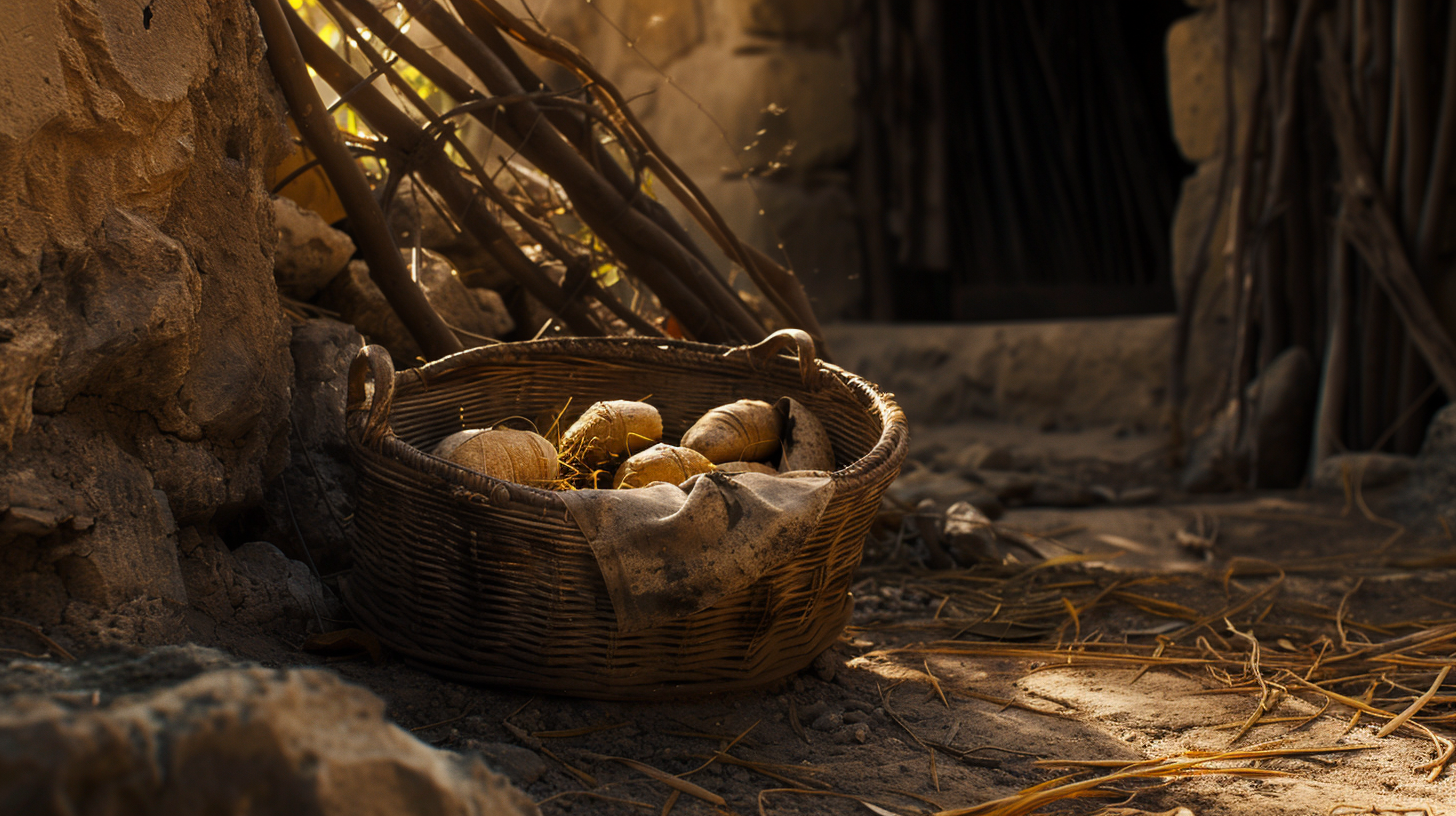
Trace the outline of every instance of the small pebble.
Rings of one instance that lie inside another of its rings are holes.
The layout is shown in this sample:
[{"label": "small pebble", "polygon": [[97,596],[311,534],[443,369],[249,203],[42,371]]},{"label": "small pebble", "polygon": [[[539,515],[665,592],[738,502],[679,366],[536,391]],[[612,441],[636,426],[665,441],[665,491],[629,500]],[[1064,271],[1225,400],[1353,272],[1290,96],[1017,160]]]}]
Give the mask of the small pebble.
[{"label": "small pebble", "polygon": [[815,730],[825,732],[837,730],[841,726],[843,721],[841,715],[831,712],[826,712],[818,717],[811,723],[810,727]]},{"label": "small pebble", "polygon": [[870,719],[870,715],[864,711],[855,710],[845,712],[842,718],[845,723],[852,724],[864,723]]},{"label": "small pebble", "polygon": [[817,677],[824,682],[831,682],[834,678],[841,661],[840,657],[830,649],[817,656],[812,663],[812,669]]},{"label": "small pebble", "polygon": [[829,712],[829,706],[826,701],[820,700],[798,709],[798,715],[801,722],[812,722]]}]

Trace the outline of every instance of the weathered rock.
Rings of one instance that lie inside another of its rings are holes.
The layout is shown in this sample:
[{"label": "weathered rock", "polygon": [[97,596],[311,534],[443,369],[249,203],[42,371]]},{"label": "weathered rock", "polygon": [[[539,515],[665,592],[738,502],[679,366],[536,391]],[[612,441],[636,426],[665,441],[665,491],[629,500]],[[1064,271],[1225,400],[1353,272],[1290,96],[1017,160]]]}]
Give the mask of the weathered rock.
[{"label": "weathered rock", "polygon": [[211,620],[222,623],[233,622],[239,608],[244,606],[251,594],[252,586],[240,572],[238,564],[225,544],[215,536],[203,537],[194,531],[186,537],[186,543],[180,547],[179,562],[190,605],[208,616]]},{"label": "weathered rock", "polygon": [[349,235],[328,225],[317,213],[303,208],[289,198],[275,196],[272,200],[273,213],[278,235],[278,244],[274,259],[274,275],[281,292],[299,300],[309,300],[343,269],[355,252],[355,246]]},{"label": "weathered rock", "polygon": [[942,534],[945,540],[945,546],[955,561],[964,566],[985,562],[998,562],[1001,554],[996,547],[996,531],[991,519],[969,502],[957,502],[945,510]]},{"label": "weathered rock", "polygon": [[[455,329],[466,347],[478,346],[511,331],[515,326],[499,297],[488,294],[478,297],[460,281],[449,261],[434,251],[422,250],[417,279],[427,298],[446,324]],[[321,303],[337,312],[372,342],[387,347],[398,367],[407,367],[422,357],[419,348],[368,274],[367,264],[355,260],[327,286],[320,296]],[[411,252],[402,250],[408,264]]]},{"label": "weathered rock", "polygon": [[364,340],[351,325],[328,319],[315,319],[293,326],[294,377],[290,460],[283,473],[269,485],[263,506],[251,524],[253,536],[282,544],[289,552],[298,553],[306,545],[320,569],[329,574],[347,568],[349,545],[343,520],[352,514],[356,474],[350,461],[344,429],[344,408],[349,367]]},{"label": "weathered rock", "polygon": [[995,495],[982,486],[954,473],[938,473],[923,467],[909,469],[889,487],[888,494],[892,499],[904,506],[913,507],[923,500],[932,499],[943,506],[962,499],[978,503],[997,500]]},{"label": "weathered rock", "polygon": [[331,454],[346,455],[347,445],[343,424],[349,367],[363,343],[362,337],[349,325],[329,319],[316,319],[294,326],[292,348],[294,363],[294,396],[292,420],[301,437],[307,440],[316,440]]},{"label": "weathered rock", "polygon": [[1414,464],[1413,477],[1403,490],[1402,503],[1407,506],[1406,514],[1412,524],[1429,523],[1433,509],[1436,515],[1451,519],[1456,513],[1456,402],[1439,409],[1428,426],[1425,439]]},{"label": "weathered rock", "polygon": [[[153,488],[152,478],[141,462],[121,449],[107,433],[72,417],[39,417],[32,432],[19,438],[0,475],[0,498],[6,508],[0,520],[0,556],[19,570],[0,569],[0,609],[5,614],[26,616],[36,612],[50,612],[40,623],[55,624],[68,597],[106,609],[139,598],[158,598],[178,603],[186,601],[175,549],[175,525],[166,496]],[[34,597],[26,586],[61,590],[62,597]],[[26,574],[37,571],[59,580]]]},{"label": "weathered rock", "polygon": [[1444,463],[1456,466],[1456,402],[1441,408],[1432,419],[1427,429],[1426,435],[1419,453],[1421,459],[1433,463]]},{"label": "weathered rock", "polygon": [[[1187,159],[1195,163],[1216,158],[1222,136],[1226,101],[1224,82],[1227,66],[1224,51],[1225,36],[1216,8],[1206,7],[1174,23],[1168,30],[1166,49],[1168,65],[1169,98],[1174,136]],[[1257,80],[1258,35],[1262,21],[1256,7],[1234,7],[1232,16],[1236,30],[1232,38],[1236,48],[1233,79],[1235,103],[1239,110],[1246,110]]]},{"label": "weathered rock", "polygon": [[1243,420],[1245,429],[1236,448],[1236,405],[1232,402],[1216,417],[1210,428],[1193,442],[1188,463],[1181,478],[1183,488],[1190,491],[1211,491],[1234,488],[1251,478],[1255,486],[1262,488],[1284,488],[1297,486],[1304,472],[1309,443],[1309,428],[1314,406],[1316,379],[1313,361],[1303,348],[1294,347],[1279,355],[1258,378],[1246,388],[1248,410]]},{"label": "weathered rock", "polygon": [[982,442],[978,442],[950,451],[945,451],[935,456],[932,464],[939,469],[960,473],[974,479],[974,472],[983,469],[1005,471],[1013,469],[1014,459],[1011,449],[1001,445],[994,445]]},{"label": "weathered rock", "polygon": [[926,549],[925,564],[932,569],[948,569],[954,566],[953,560],[943,545],[943,519],[935,500],[931,498],[924,498],[915,505],[913,519],[914,528]]},{"label": "weathered rock", "polygon": [[48,359],[58,340],[57,334],[45,325],[23,326],[0,324],[0,447],[9,448],[15,435],[29,431],[32,419],[34,386],[48,364]]},{"label": "weathered rock", "polygon": [[0,689],[13,690],[0,707],[0,813],[192,814],[197,813],[387,814],[537,814],[534,804],[478,760],[431,748],[385,720],[382,700],[323,671],[220,667],[232,662],[216,652],[190,648],[157,650],[141,658],[108,665],[61,668],[44,662],[12,661],[0,674]]},{"label": "weathered rock", "polygon": [[252,581],[254,597],[245,599],[240,609],[239,622],[250,624],[274,624],[287,626],[335,614],[338,605],[305,563],[289,558],[274,545],[268,542],[259,541],[245,544],[231,553],[237,568]]},{"label": "weathered rock", "polygon": [[180,562],[190,605],[216,624],[233,625],[248,633],[271,633],[297,639],[305,631],[318,631],[318,619],[336,619],[342,614],[337,598],[324,587],[305,564],[289,558],[270,542],[251,542],[231,551],[218,537],[185,530],[181,535]]},{"label": "weathered rock", "polygon": [[826,650],[815,657],[809,668],[818,679],[827,683],[833,681],[839,670],[845,663],[844,657],[831,648]]},{"label": "weathered rock", "polygon": [[1316,490],[1343,491],[1348,486],[1369,489],[1392,485],[1407,479],[1415,469],[1417,461],[1414,457],[1392,454],[1366,452],[1330,456],[1320,463],[1312,477],[1312,485]]},{"label": "weathered rock", "polygon": [[274,226],[262,175],[272,152],[282,146],[281,114],[269,89],[261,37],[245,0],[141,9],[113,2],[42,0],[14,10],[25,36],[0,52],[0,65],[24,65],[0,81],[0,310],[0,493],[23,494],[0,512],[0,605],[10,614],[64,629],[87,644],[177,636],[176,617],[185,596],[176,551],[177,524],[205,524],[219,511],[258,501],[265,478],[284,464],[289,363],[272,274]]},{"label": "weathered rock", "polygon": [[177,525],[185,526],[206,523],[218,508],[228,503],[228,474],[225,466],[213,453],[205,440],[187,442],[168,434],[158,434],[140,439],[141,459],[153,476],[155,486],[165,494]]},{"label": "weathered rock", "polygon": [[45,410],[63,406],[81,393],[100,395],[131,410],[152,412],[161,430],[195,436],[197,429],[175,397],[187,381],[191,359],[199,347],[202,276],[181,243],[161,231],[154,222],[133,212],[115,210],[105,215],[99,230],[89,238],[95,251],[73,255],[60,271],[62,279],[54,282],[68,292],[60,359],[53,385],[43,386],[37,400]]}]

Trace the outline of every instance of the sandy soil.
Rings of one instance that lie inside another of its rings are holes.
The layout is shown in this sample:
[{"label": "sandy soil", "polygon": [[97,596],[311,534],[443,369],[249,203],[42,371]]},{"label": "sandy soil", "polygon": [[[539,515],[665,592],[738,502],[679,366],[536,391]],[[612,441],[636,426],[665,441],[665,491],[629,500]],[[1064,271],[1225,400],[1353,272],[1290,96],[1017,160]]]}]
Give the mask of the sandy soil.
[{"label": "sandy soil", "polygon": [[[391,659],[337,659],[329,665],[387,699],[392,717],[432,745],[480,753],[539,802],[544,813],[926,814],[984,804],[1071,773],[1076,781],[1114,772],[1117,767],[1056,765],[1067,762],[1129,762],[1249,748],[1318,751],[1210,762],[1209,768],[1258,770],[1112,782],[1099,797],[1053,802],[1044,812],[1258,814],[1456,813],[1456,770],[1431,779],[1422,767],[1436,756],[1431,738],[1405,730],[1377,738],[1383,718],[1366,715],[1352,724],[1352,709],[1296,684],[1299,667],[1456,620],[1456,582],[1449,540],[1366,517],[1334,498],[1265,494],[1208,502],[1072,509],[1013,508],[998,524],[1030,534],[1056,532],[1059,546],[1085,557],[932,571],[920,566],[913,538],[876,551],[896,556],[861,568],[854,624],[833,651],[798,676],[758,691],[689,701],[627,704],[563,699],[442,682]],[[1391,667],[1384,677],[1331,685],[1352,697],[1373,686],[1377,700],[1412,700],[1426,689],[1439,662],[1453,663],[1449,638],[1428,649],[1432,667]],[[1160,642],[1205,656],[1147,669],[1140,663],[1081,665],[1087,655],[1148,654]],[[310,656],[253,638],[231,644],[236,652],[272,663],[309,662]],[[1450,714],[1456,701],[1449,683],[1424,709],[1422,718]],[[1239,733],[1261,705],[1261,681],[1283,688],[1259,723]],[[1259,643],[1263,662],[1258,673],[1249,661],[1251,638]],[[672,787],[644,765],[692,784]],[[1456,737],[1433,721],[1436,736]]]}]

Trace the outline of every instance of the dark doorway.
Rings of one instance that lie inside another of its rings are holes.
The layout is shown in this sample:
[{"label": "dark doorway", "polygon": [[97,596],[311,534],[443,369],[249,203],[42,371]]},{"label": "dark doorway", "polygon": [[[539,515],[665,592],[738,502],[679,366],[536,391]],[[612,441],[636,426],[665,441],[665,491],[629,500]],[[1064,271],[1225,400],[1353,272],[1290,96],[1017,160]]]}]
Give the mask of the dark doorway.
[{"label": "dark doorway", "polygon": [[861,152],[855,169],[868,272],[866,317],[883,320],[988,320],[1172,312],[1169,233],[1179,182],[1191,171],[1171,138],[1163,42],[1169,25],[1188,10],[1179,0],[1065,2],[1061,0],[866,0],[857,29]]}]

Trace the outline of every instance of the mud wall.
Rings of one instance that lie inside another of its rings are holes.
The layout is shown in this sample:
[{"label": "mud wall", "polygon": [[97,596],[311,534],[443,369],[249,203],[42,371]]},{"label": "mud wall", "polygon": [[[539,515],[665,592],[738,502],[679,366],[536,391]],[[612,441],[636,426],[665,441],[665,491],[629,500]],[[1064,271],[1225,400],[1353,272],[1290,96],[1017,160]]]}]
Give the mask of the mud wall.
[{"label": "mud wall", "polygon": [[260,500],[264,483],[287,457],[287,416],[292,365],[272,271],[275,230],[262,175],[270,159],[285,147],[280,105],[271,95],[261,38],[247,0],[145,4],[122,0],[35,0],[12,7],[0,54],[0,611],[46,627],[61,624],[100,631],[127,609],[180,606],[187,600],[177,547],[194,545],[231,511]]}]

